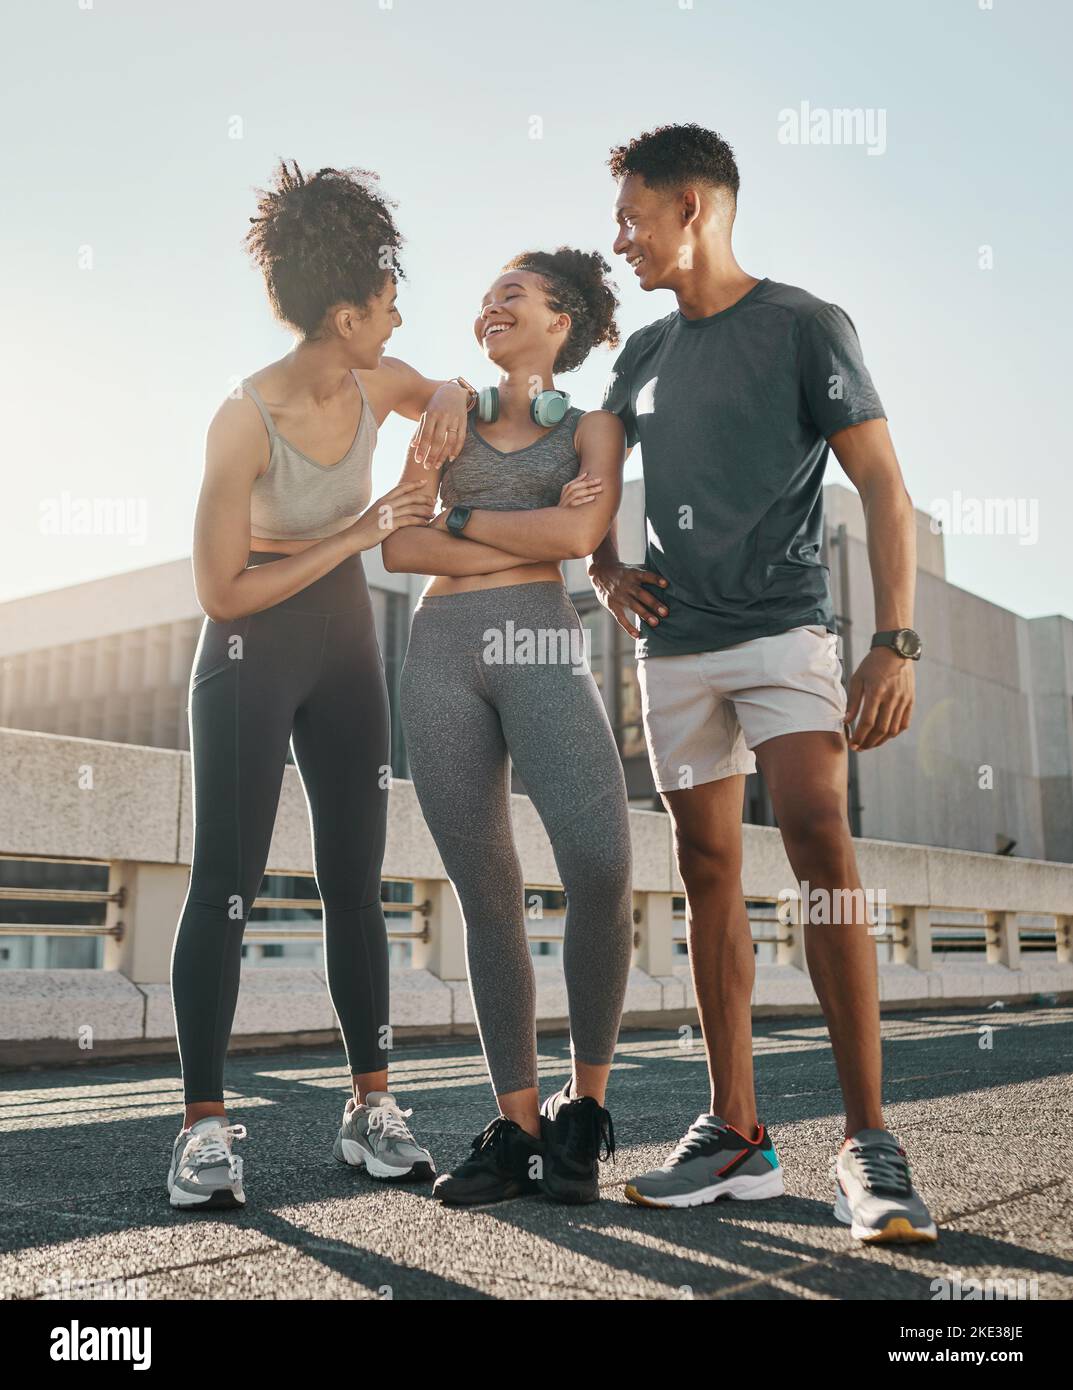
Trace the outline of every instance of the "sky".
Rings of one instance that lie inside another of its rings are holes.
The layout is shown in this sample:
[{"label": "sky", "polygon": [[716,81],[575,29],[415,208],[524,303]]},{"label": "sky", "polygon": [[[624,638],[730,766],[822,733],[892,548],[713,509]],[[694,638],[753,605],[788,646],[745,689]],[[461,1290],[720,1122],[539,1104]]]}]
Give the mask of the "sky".
[{"label": "sky", "polygon": [[[388,349],[429,375],[492,381],[469,330],[481,297],[505,260],[522,250],[568,243],[612,257],[614,187],[605,163],[610,148],[660,123],[692,120],[718,130],[733,146],[743,175],[734,245],[742,267],[841,304],[855,321],[915,505],[945,517],[948,579],[1024,616],[1073,611],[1069,532],[1073,495],[1065,388],[1071,278],[1068,69],[1073,7],[1055,0],[551,0],[539,5],[478,0],[336,0],[137,3],[132,0],[5,0],[0,29],[8,59],[2,106],[7,171],[0,220],[3,333],[0,377],[8,393],[0,600],[188,556],[207,424],[235,382],[288,352],[293,336],[275,321],[241,239],[277,161],[377,170],[406,240],[399,304],[404,321]],[[643,293],[619,260],[622,337],[674,308],[667,292]],[[394,419],[380,430],[374,497],[397,480],[412,426]],[[612,357],[600,349],[565,384],[579,405],[597,407]],[[822,144],[823,123],[836,110],[860,111],[860,123]],[[106,518],[82,534],[93,507]],[[847,481],[832,458],[828,481]]]}]

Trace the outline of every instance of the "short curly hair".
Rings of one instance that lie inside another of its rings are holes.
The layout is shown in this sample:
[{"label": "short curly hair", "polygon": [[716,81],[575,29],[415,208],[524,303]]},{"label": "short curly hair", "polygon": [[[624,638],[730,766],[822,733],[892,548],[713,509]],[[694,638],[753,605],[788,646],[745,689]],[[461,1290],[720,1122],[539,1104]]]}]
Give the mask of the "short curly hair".
[{"label": "short curly hair", "polygon": [[553,372],[566,372],[578,369],[594,347],[604,343],[613,348],[619,344],[619,332],[615,317],[619,302],[614,284],[607,278],[611,268],[598,252],[585,252],[561,245],[555,252],[529,251],[516,256],[503,267],[503,271],[520,270],[533,272],[543,279],[548,303],[553,312],[570,314],[571,327],[553,365]]},{"label": "short curly hair", "polygon": [[608,163],[614,177],[619,180],[630,174],[640,175],[650,188],[677,189],[694,181],[728,189],[736,198],[741,180],[732,148],[721,136],[694,123],[658,127],[612,149]]},{"label": "short curly hair", "polygon": [[363,169],[320,168],[311,176],[304,175],[296,162],[281,159],[269,190],[257,189],[259,215],[250,219],[251,225],[242,242],[264,274],[270,304],[277,318],[308,338],[316,336],[330,307],[345,302],[362,307],[384,287],[385,276],[403,277],[398,255],[402,240],[390,210],[396,205],[380,194],[377,174]]}]

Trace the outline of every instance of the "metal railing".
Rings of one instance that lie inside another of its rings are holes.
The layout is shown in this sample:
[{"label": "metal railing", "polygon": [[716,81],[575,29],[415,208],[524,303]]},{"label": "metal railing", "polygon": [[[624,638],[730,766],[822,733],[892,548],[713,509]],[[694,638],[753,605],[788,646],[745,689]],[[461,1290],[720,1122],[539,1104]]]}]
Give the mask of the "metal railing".
[{"label": "metal railing", "polygon": [[[996,960],[1003,946],[1003,932],[1015,936],[1012,947],[1020,954],[1069,956],[1073,919],[1055,916],[1051,925],[1021,924],[1014,913],[990,914],[975,910],[941,908],[935,914],[946,920],[928,923],[927,946],[938,957],[964,956]],[[264,894],[255,898],[243,937],[244,945],[320,942],[323,924],[301,917],[268,921],[253,915],[268,912],[322,915],[323,905],[319,897]],[[430,887],[430,880],[416,876],[384,875],[381,896],[391,943],[428,944],[434,934],[432,901],[426,896],[411,902],[387,895],[386,890],[400,884],[413,897]],[[32,909],[47,905],[63,908],[123,909],[127,904],[127,890],[0,883],[0,903],[18,903]],[[756,949],[770,946],[779,962],[801,961],[802,945],[800,922],[778,910],[786,899],[751,895],[745,903]],[[56,921],[0,921],[0,937],[108,938],[121,943],[128,928],[114,912],[107,921],[81,923]],[[878,945],[890,947],[892,959],[906,961],[917,942],[921,923],[911,921],[904,908],[884,908],[882,921],[872,930]],[[48,866],[109,872],[109,860],[0,852],[0,874],[5,863],[19,864],[24,872]],[[563,945],[565,910],[541,904],[539,929],[526,931],[531,945]],[[673,951],[685,950],[687,929],[684,897],[680,892],[660,895],[672,899],[670,934]],[[534,894],[564,896],[560,884],[526,883],[526,901]],[[312,872],[304,870],[274,870],[266,878],[315,880]],[[634,947],[641,946],[642,912],[634,910]],[[909,909],[918,915],[931,909]]]},{"label": "metal railing", "polygon": [[[19,885],[0,885],[0,903],[96,906],[106,909],[111,903],[122,909],[128,900],[124,886],[115,891]],[[126,926],[121,920],[110,926],[105,922],[80,924],[30,921],[21,923],[4,921],[0,925],[0,936],[42,936],[75,938],[96,937],[123,940]],[[283,921],[276,923],[249,921],[243,936],[244,943],[320,941],[323,929],[296,925],[302,919],[294,919],[295,925]],[[386,918],[422,916],[423,924],[419,929],[388,928],[389,941],[428,941],[430,902],[408,903],[382,899]],[[266,910],[323,912],[323,902],[316,896],[294,898],[266,895],[255,898],[251,911]],[[30,865],[85,866],[108,871],[109,861],[48,856],[26,856],[0,852],[0,861]],[[380,882],[412,885],[419,880],[385,875]],[[314,874],[303,871],[294,871],[282,876],[314,880]]]},{"label": "metal railing", "polygon": [[[105,909],[111,902],[121,907],[126,903],[126,892],[122,887],[116,891],[84,889],[69,889],[15,885],[0,885],[0,902],[45,903],[52,905],[98,905]],[[0,923],[0,936],[105,937],[121,940],[123,933],[122,923],[110,926],[103,922],[83,924],[57,923],[16,923],[4,921]],[[52,856],[29,856],[0,853],[0,861],[39,865],[85,866],[108,871],[109,863],[103,860]]]},{"label": "metal railing", "polygon": [[[252,913],[259,910],[308,911],[323,913],[323,903],[317,896],[293,898],[272,896],[258,896],[252,905],[251,918],[242,937],[245,944],[309,941],[321,941],[323,934],[323,927],[303,927],[283,921],[269,924],[252,920]],[[383,897],[383,887],[387,884],[403,884],[412,887],[418,879],[384,875],[381,880],[381,902],[387,919],[406,917],[411,923],[415,917],[422,917],[421,928],[398,929],[388,926],[388,939],[392,942],[427,942],[430,938],[429,918],[432,904],[427,899],[418,903],[397,902]],[[294,870],[285,876],[313,880],[313,874]]]}]

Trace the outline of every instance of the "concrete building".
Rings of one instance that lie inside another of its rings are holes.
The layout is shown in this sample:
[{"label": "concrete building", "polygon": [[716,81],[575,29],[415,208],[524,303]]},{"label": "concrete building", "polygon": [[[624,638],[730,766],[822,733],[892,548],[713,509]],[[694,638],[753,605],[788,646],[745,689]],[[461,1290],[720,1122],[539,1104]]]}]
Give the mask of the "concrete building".
[{"label": "concrete building", "polygon": [[[850,800],[854,832],[868,838],[1073,862],[1073,620],[1057,615],[1027,620],[946,582],[942,534],[933,534],[927,514],[918,513],[918,618],[926,654],[918,669],[918,705],[911,730],[883,750],[851,758]],[[185,559],[0,604],[0,726],[174,749],[187,749],[187,682],[201,622],[189,561]],[[592,639],[592,666],[618,739],[632,805],[657,808],[645,747],[631,641],[596,602],[581,561],[567,563],[567,584]],[[825,563],[829,566],[847,671],[865,655],[873,629],[873,603],[862,510],[856,492],[834,484],[826,488]],[[385,572],[376,550],[364,557],[393,703],[412,609],[424,580]],[[643,485],[637,480],[626,486],[619,522],[620,543],[627,560],[643,557]],[[747,791],[745,819],[754,824],[774,823],[761,780],[754,776]],[[398,717],[394,719],[392,762],[396,777],[407,777],[404,741]]]}]

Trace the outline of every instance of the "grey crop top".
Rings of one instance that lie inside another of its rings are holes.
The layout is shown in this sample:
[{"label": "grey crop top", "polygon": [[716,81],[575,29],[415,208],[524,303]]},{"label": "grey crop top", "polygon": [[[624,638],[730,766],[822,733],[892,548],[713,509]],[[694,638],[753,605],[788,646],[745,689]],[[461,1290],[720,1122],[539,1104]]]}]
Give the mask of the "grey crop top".
[{"label": "grey crop top", "polygon": [[571,406],[562,420],[539,439],[521,449],[504,453],[483,439],[476,431],[473,411],[468,418],[466,440],[454,461],[443,466],[439,496],[445,508],[462,505],[491,510],[525,510],[558,506],[562,487],[577,475],[580,463],[574,447],[574,434],[584,411]]},{"label": "grey crop top", "polygon": [[368,505],[372,494],[371,469],[377,434],[376,418],[356,372],[351,373],[362,399],[362,413],[353,442],[343,459],[333,465],[324,465],[313,460],[279,434],[264,401],[248,379],[242,380],[242,387],[256,405],[266,424],[270,441],[270,458],[267,470],[254,481],[251,492],[250,535],[257,538],[315,540],[332,535],[352,524]]}]

